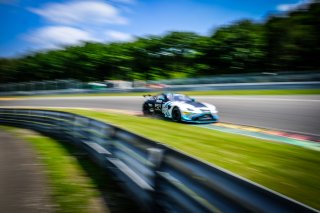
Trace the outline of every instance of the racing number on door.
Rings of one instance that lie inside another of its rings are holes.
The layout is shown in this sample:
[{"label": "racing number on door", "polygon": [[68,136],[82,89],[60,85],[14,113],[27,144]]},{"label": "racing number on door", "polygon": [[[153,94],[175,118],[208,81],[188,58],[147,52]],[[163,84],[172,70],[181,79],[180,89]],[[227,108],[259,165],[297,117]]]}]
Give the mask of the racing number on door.
[{"label": "racing number on door", "polygon": [[162,101],[163,100],[156,100],[155,106],[155,110],[160,111],[161,111]]}]

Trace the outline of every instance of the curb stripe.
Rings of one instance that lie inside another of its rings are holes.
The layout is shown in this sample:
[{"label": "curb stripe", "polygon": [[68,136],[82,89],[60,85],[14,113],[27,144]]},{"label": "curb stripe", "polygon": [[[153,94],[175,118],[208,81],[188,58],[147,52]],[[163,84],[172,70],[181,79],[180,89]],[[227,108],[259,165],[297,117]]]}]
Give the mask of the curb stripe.
[{"label": "curb stripe", "polygon": [[208,129],[220,131],[228,133],[237,134],[267,140],[275,141],[283,143],[285,143],[302,147],[313,150],[320,151],[320,145],[317,141],[305,140],[310,138],[312,137],[302,135],[286,133],[287,132],[273,131],[268,130],[252,127],[250,127],[237,125],[221,123],[216,123],[214,124],[204,125],[198,126],[200,125],[193,125],[195,126]]}]

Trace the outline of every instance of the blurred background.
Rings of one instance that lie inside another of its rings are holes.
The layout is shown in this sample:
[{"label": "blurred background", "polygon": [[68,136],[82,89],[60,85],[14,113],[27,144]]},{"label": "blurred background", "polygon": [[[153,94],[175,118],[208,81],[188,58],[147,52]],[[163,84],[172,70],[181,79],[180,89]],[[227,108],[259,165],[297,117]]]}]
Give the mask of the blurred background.
[{"label": "blurred background", "polygon": [[[101,198],[108,204],[112,212],[133,212],[139,208],[123,205],[124,193],[118,188],[108,191],[108,187],[117,185],[109,181],[111,175],[88,163],[87,155],[95,156],[104,167],[106,161],[110,161],[117,177],[127,184],[128,191],[134,192],[131,197],[152,207],[150,213],[155,211],[154,201],[167,208],[172,205],[172,212],[191,212],[201,204],[203,208],[221,206],[235,210],[229,212],[262,210],[260,201],[251,192],[244,197],[239,187],[224,181],[208,172],[216,170],[215,165],[318,209],[319,209],[320,175],[319,164],[320,134],[320,0],[246,0],[242,1],[226,0],[10,0],[0,0],[1,27],[0,42],[0,124],[29,128],[80,144],[90,154],[85,154],[60,143],[61,148],[53,149],[58,143],[33,132],[0,126],[0,162],[0,209],[7,204],[18,206],[17,201],[40,194],[24,187],[36,188],[25,180],[38,180],[38,170],[30,171],[31,179],[18,172],[17,165],[26,168],[38,164],[19,157],[28,152],[22,148],[20,154],[14,150],[21,142],[7,135],[6,131],[23,140],[31,141],[38,153],[46,153],[41,159],[56,160],[43,162],[48,171],[54,171],[57,175],[51,175],[54,186],[57,212],[109,212],[102,208],[98,211],[95,204],[91,207],[88,203],[97,204]],[[142,116],[143,94],[162,91],[179,91],[195,97],[197,101],[216,105],[221,119],[218,123],[196,126],[171,122],[167,119],[150,119]],[[57,156],[67,160],[73,155],[76,168],[83,168],[78,174],[68,167],[68,161],[61,161]],[[209,168],[207,164],[195,163],[200,167],[195,167],[192,159],[181,155],[180,151],[214,165]],[[23,207],[46,206],[31,197],[31,201],[23,203]],[[278,205],[268,204],[265,212],[280,212]],[[72,94],[46,97],[15,97],[21,95],[46,95],[50,94]],[[197,196],[207,189],[209,198]],[[174,148],[177,152],[165,147],[160,148],[158,142]],[[39,106],[60,111],[37,110]],[[10,193],[23,198],[7,196],[12,188],[17,190]],[[266,194],[262,189],[261,201],[265,201]],[[290,200],[287,205],[299,212]],[[28,212],[23,210],[17,211],[3,209],[4,212]],[[63,182],[64,174],[72,175]],[[77,182],[86,176],[87,182]],[[97,96],[84,93],[102,93]],[[222,196],[211,200],[210,196]],[[165,184],[157,190],[159,183]],[[11,180],[19,183],[8,184]],[[91,192],[92,188],[100,192]],[[177,210],[180,204],[183,210]]]},{"label": "blurred background", "polygon": [[[0,83],[30,82],[28,88],[35,89],[42,86],[33,86],[32,81],[71,79],[83,82],[103,83],[108,87],[106,80],[145,81],[178,78],[188,78],[227,74],[237,75],[241,77],[242,73],[254,73],[264,77],[276,76],[278,72],[288,71],[315,78],[312,74],[319,73],[320,61],[320,1],[302,0],[264,1],[260,2],[250,1],[235,3],[231,1],[181,0],[173,1],[114,0],[110,1],[35,1],[1,0],[0,11],[2,15],[2,29],[0,43]],[[252,82],[271,81],[259,78],[244,81]],[[47,85],[46,88],[59,88],[59,84]],[[284,81],[288,77],[284,77],[276,81]],[[299,80],[308,78],[300,76]],[[157,84],[162,82],[152,82]]]}]

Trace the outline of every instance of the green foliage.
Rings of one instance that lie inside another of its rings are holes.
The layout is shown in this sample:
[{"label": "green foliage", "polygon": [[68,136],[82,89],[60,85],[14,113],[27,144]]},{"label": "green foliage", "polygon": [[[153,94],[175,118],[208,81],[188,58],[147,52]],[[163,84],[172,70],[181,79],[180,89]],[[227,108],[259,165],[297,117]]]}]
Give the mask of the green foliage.
[{"label": "green foliage", "polygon": [[276,70],[282,69],[283,70],[306,70],[319,69],[320,39],[320,3],[314,3],[309,6],[308,10],[299,10],[290,12],[287,16],[279,17],[271,17],[265,25],[265,29],[267,34],[267,49],[266,51],[267,55],[266,60],[268,63],[268,68]]},{"label": "green foliage", "polygon": [[150,80],[181,77],[192,77],[202,75],[212,75],[224,73],[241,73],[271,70],[275,72],[279,71],[312,70],[320,70],[320,4],[318,0],[297,10],[286,13],[271,16],[263,23],[255,23],[249,20],[238,21],[228,26],[219,27],[211,36],[202,36],[192,32],[169,32],[162,36],[147,36],[131,42],[113,43],[84,43],[80,46],[70,46],[60,50],[54,50],[46,52],[33,53],[19,58],[11,59],[0,59],[0,83],[29,81],[73,78],[85,81],[101,81],[107,79],[140,80]]},{"label": "green foliage", "polygon": [[264,57],[265,51],[264,53],[265,39],[264,33],[262,25],[253,23],[247,20],[245,20],[236,23],[230,26],[219,28],[212,37],[212,38],[203,58],[205,60],[205,64],[209,64],[210,65],[211,74],[219,73],[232,72],[238,73],[239,72],[246,72],[259,69]]}]

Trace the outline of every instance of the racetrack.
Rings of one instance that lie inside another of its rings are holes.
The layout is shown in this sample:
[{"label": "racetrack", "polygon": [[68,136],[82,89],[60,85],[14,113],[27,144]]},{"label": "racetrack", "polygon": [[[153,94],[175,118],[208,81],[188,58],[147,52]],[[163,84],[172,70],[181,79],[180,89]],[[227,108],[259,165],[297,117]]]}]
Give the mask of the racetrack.
[{"label": "racetrack", "polygon": [[[210,103],[216,105],[221,119],[220,121],[271,129],[277,129],[311,135],[320,136],[320,95],[301,95],[279,96],[267,96],[193,96],[196,100]],[[0,106],[35,106],[58,107],[74,107],[97,108],[122,109],[125,110],[140,111],[143,101],[143,97],[127,96],[121,96],[117,97],[111,96],[106,96],[102,97],[97,96],[93,97],[62,97],[40,98],[27,98],[12,100],[0,100]]]}]

